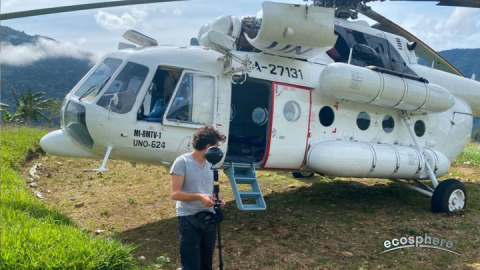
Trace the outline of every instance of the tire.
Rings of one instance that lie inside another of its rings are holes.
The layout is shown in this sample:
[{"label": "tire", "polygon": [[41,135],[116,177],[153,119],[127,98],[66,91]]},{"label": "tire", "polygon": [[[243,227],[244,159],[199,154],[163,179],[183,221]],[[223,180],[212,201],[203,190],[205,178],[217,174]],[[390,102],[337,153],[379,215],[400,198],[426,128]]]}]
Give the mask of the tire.
[{"label": "tire", "polygon": [[463,210],[465,208],[467,201],[467,194],[464,185],[459,181],[455,179],[449,179],[442,181],[435,189],[431,201],[431,206],[432,212],[437,213],[446,213]]},{"label": "tire", "polygon": [[296,178],[310,178],[314,176],[316,174],[313,172],[292,172],[293,177]]}]

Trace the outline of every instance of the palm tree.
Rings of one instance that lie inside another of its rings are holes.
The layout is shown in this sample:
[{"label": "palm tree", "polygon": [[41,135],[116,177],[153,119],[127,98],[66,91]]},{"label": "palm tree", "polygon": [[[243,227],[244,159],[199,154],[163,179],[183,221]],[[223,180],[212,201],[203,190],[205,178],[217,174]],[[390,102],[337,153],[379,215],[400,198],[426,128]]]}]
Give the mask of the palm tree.
[{"label": "palm tree", "polygon": [[12,116],[14,116],[11,114],[6,110],[9,105],[4,103],[1,103],[0,101],[0,112],[2,113],[3,117],[3,118],[6,122],[10,122],[12,120]]},{"label": "palm tree", "polygon": [[42,118],[48,122],[52,121],[43,113],[47,111],[50,111],[55,104],[55,99],[48,99],[44,100],[43,98],[46,93],[42,92],[32,94],[31,88],[30,90],[29,88],[26,94],[20,93],[20,99],[17,95],[14,89],[11,87],[11,91],[14,97],[15,104],[18,108],[16,112],[11,117],[11,119],[23,119],[24,124],[28,125],[30,119],[36,121]]}]

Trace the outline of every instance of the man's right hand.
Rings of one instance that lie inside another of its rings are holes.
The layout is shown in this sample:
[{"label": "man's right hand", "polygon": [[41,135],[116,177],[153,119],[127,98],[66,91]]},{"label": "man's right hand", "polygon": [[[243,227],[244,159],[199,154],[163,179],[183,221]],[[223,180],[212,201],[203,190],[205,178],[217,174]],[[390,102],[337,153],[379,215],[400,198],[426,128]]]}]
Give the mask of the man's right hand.
[{"label": "man's right hand", "polygon": [[200,200],[203,204],[204,206],[209,207],[213,207],[215,204],[215,198],[213,196],[206,194],[200,194]]}]

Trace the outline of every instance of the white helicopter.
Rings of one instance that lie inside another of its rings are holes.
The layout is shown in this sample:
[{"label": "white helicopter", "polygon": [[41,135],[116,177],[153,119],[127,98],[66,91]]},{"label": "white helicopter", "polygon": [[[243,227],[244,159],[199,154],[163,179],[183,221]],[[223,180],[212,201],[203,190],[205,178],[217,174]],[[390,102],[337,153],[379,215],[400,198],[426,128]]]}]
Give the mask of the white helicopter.
[{"label": "white helicopter", "polygon": [[[192,150],[192,136],[196,129],[208,123],[227,135],[227,142],[220,147],[227,154],[220,164],[230,180],[238,208],[244,210],[265,210],[266,206],[256,175],[255,170],[292,170],[294,177],[309,177],[316,173],[329,176],[391,179],[431,197],[432,212],[449,212],[461,210],[466,206],[467,194],[462,183],[452,178],[438,183],[437,178],[447,173],[451,162],[459,155],[471,136],[473,116],[480,116],[480,83],[464,77],[458,70],[420,40],[366,6],[367,0],[315,0],[312,5],[287,4],[268,2],[262,4],[264,18],[223,16],[201,28],[197,38],[187,47],[158,46],[157,41],[133,30],[128,31],[122,36],[135,44],[119,43],[119,50],[108,54],[88,72],[67,95],[61,110],[61,129],[47,134],[40,142],[44,151],[56,156],[103,159],[102,166],[92,171],[106,171],[108,158],[128,161],[169,166],[179,155]],[[63,7],[1,15],[3,19],[117,5],[158,2],[132,0]],[[370,27],[366,21],[353,21],[359,12],[381,23]],[[432,67],[419,66],[417,55],[432,63]],[[470,1],[466,5],[480,8],[480,1]],[[250,185],[250,191],[239,190],[238,184]],[[424,184],[421,179],[430,179],[433,187]],[[459,5],[445,0],[439,4]],[[418,185],[411,185],[399,180],[413,181]]]}]

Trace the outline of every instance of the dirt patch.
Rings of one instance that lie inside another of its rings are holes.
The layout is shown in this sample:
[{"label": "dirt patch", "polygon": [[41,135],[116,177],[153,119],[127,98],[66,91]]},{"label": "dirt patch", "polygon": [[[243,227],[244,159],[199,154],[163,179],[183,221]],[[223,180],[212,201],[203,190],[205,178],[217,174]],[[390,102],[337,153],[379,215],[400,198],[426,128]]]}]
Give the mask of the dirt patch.
[{"label": "dirt patch", "polygon": [[[452,168],[450,178],[463,178],[468,191],[469,200],[467,210],[460,214],[434,214],[430,212],[430,202],[429,198],[386,180],[376,179],[331,179],[319,177],[299,180],[292,178],[289,172],[258,172],[267,205],[267,211],[246,212],[237,210],[228,180],[224,175],[220,180],[222,190],[228,202],[225,208],[225,220],[222,224],[225,269],[436,269],[440,268],[459,269],[472,269],[480,263],[480,202],[480,171],[479,167],[461,166]],[[106,173],[83,172],[88,168],[98,168],[102,161],[60,158],[47,155],[31,161],[25,170],[25,178],[34,161],[44,164],[39,171],[38,189],[44,194],[46,202],[69,216],[83,229],[96,237],[117,237],[125,243],[137,245],[134,257],[145,256],[146,260],[137,262],[140,268],[158,264],[156,258],[165,253],[172,261],[163,265],[163,269],[179,267],[177,224],[175,213],[175,202],[170,199],[170,178],[165,168],[142,165],[133,168],[129,163],[111,160],[106,166],[111,170]],[[441,250],[415,248],[398,250],[379,255],[384,250],[383,241],[406,236],[426,234],[454,241],[453,250],[462,255],[458,256]],[[96,230],[104,230],[97,236]]]}]

